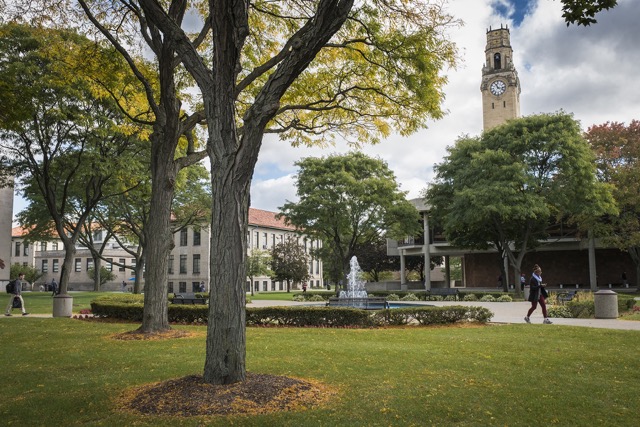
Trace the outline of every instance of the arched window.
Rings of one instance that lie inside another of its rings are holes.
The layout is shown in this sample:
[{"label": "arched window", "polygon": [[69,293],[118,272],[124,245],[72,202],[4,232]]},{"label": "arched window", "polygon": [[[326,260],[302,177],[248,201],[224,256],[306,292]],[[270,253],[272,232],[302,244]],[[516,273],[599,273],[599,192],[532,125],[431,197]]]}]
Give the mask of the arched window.
[{"label": "arched window", "polygon": [[501,69],[501,57],[500,53],[495,53],[494,56],[494,69],[499,70],[497,69]]}]

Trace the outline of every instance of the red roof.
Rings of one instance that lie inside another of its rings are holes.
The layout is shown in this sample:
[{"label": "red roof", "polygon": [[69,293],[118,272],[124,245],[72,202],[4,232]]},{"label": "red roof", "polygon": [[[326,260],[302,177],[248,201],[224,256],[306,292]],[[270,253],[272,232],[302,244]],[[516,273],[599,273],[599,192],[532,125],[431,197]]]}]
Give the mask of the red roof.
[{"label": "red roof", "polygon": [[279,229],[294,231],[296,230],[295,226],[285,224],[284,218],[276,219],[277,212],[272,212],[253,208],[249,208],[248,218],[248,222],[250,226],[258,226]]},{"label": "red roof", "polygon": [[28,234],[28,230],[19,226],[17,227],[13,227],[12,230],[12,237],[22,237]]}]

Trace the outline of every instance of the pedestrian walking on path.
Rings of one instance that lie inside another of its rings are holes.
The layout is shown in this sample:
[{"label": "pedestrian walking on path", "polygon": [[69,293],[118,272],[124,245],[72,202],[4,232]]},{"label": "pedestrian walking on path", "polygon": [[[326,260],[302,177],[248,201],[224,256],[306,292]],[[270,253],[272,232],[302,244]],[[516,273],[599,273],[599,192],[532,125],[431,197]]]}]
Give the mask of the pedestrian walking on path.
[{"label": "pedestrian walking on path", "polygon": [[13,308],[20,308],[23,316],[29,315],[26,311],[24,301],[21,294],[22,287],[22,283],[24,278],[24,273],[20,273],[15,281],[11,281],[8,285],[11,296],[6,309],[5,316],[12,316],[11,312]]},{"label": "pedestrian walking on path", "polygon": [[530,316],[536,309],[539,302],[543,313],[544,319],[543,323],[548,324],[552,323],[549,319],[547,313],[546,304],[545,302],[548,294],[545,288],[546,286],[542,281],[541,273],[542,274],[541,267],[535,264],[533,269],[533,273],[529,283],[530,287],[530,294],[528,299],[531,303],[531,307],[528,311],[524,319],[528,323],[530,323]]}]

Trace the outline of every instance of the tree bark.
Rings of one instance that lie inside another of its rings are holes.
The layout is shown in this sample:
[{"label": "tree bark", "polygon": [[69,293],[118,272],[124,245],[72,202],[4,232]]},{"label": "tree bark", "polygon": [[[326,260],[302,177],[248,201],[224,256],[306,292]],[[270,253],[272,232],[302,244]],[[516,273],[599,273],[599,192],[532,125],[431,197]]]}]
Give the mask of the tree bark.
[{"label": "tree bark", "polygon": [[[171,205],[173,200],[176,169],[173,165],[173,154],[175,145],[154,141],[152,148],[152,161],[151,165],[152,181],[152,194],[148,225],[145,231],[145,239],[146,243],[145,260],[152,260],[148,264],[154,267],[147,270],[144,298],[144,310],[143,321],[139,331],[146,333],[162,332],[171,329],[168,320],[168,301],[167,294],[168,287],[167,278],[169,254],[174,244],[170,226],[171,216]],[[167,151],[171,152],[170,156]]]},{"label": "tree bark", "polygon": [[229,384],[242,381],[246,378],[245,358],[246,336],[245,290],[244,283],[246,279],[245,264],[250,180],[237,175],[232,157],[219,161],[212,159],[212,185],[214,202],[212,212],[210,254],[210,280],[211,286],[204,372],[204,381],[214,384]]}]

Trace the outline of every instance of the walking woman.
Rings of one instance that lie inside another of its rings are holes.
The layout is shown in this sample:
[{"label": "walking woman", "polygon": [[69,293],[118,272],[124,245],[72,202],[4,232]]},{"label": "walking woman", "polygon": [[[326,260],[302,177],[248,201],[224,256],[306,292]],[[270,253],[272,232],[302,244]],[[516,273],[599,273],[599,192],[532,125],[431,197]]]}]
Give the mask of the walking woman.
[{"label": "walking woman", "polygon": [[530,289],[529,301],[531,302],[531,306],[524,320],[528,323],[530,323],[530,315],[536,310],[538,303],[540,304],[544,318],[543,324],[552,324],[547,315],[547,311],[545,301],[548,296],[548,294],[545,288],[546,285],[542,283],[542,276],[541,278],[542,270],[536,263],[533,269],[533,273],[529,283]]}]

